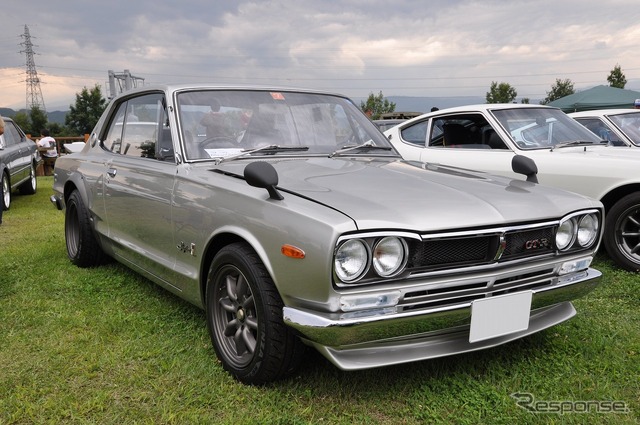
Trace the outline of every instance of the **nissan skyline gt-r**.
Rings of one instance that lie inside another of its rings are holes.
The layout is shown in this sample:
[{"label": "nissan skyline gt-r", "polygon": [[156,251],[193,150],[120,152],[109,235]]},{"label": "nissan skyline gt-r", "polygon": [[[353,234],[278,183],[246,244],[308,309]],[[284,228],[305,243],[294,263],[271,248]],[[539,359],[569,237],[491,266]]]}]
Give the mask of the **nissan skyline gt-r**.
[{"label": "nissan skyline gt-r", "polygon": [[615,146],[588,130],[559,109],[541,105],[517,104],[483,104],[444,109],[415,118],[386,131],[385,135],[405,159],[470,168],[509,177],[516,177],[511,167],[512,158],[518,154],[534,160],[538,170],[537,176],[540,184],[561,188],[600,200],[605,206],[604,246],[610,256],[620,267],[632,271],[640,270],[640,150]]},{"label": "nissan skyline gt-r", "polygon": [[63,156],[56,162],[52,201],[65,215],[65,234],[68,258],[79,267],[94,267],[109,259],[117,260],[205,311],[212,344],[223,367],[242,383],[261,384],[287,376],[298,368],[306,346],[314,347],[340,369],[351,370],[397,364],[478,350],[503,344],[563,322],[576,314],[571,301],[593,290],[602,274],[589,266],[602,237],[603,205],[595,199],[535,184],[535,165],[519,156],[512,166],[522,174],[515,180],[453,167],[404,161],[375,126],[347,97],[321,92],[270,87],[172,85],[149,86],[124,93],[111,101],[81,152]]}]

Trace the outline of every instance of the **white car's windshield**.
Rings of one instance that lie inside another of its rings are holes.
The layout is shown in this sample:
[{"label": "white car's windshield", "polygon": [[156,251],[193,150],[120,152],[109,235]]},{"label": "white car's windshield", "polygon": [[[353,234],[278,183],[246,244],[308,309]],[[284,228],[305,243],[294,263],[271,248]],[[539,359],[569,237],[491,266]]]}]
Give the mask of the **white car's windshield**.
[{"label": "white car's windshield", "polygon": [[564,144],[587,143],[599,144],[603,141],[593,133],[558,109],[542,108],[515,108],[513,109],[495,110],[491,112],[510,135],[516,145],[522,149],[536,149],[557,147]]},{"label": "white car's windshield", "polygon": [[640,111],[636,112],[617,115],[612,115],[609,117],[620,130],[625,133],[634,144],[640,145]]},{"label": "white car's windshield", "polygon": [[257,150],[255,154],[272,155],[285,152],[289,155],[330,155],[341,149],[366,144],[362,149],[349,150],[350,155],[396,155],[387,140],[357,107],[348,100],[337,96],[280,91],[214,90],[180,92],[177,97],[178,115],[185,152],[188,160],[217,159],[228,157],[241,157],[240,153],[267,146],[273,147],[266,150]]}]

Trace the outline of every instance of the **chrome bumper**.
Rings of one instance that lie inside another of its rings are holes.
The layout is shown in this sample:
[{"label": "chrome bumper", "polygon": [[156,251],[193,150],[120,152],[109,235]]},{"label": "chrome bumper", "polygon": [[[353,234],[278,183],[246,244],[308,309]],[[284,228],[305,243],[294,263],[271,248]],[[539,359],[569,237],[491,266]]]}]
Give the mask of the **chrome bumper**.
[{"label": "chrome bumper", "polygon": [[326,314],[288,307],[283,307],[284,322],[297,330],[305,341],[317,349],[338,367],[344,370],[352,370],[383,366],[456,354],[492,347],[532,334],[567,320],[577,314],[570,301],[588,293],[596,287],[602,277],[599,271],[589,268],[576,279],[542,290],[534,290],[528,329],[518,332],[474,343],[469,343],[469,329],[471,318],[471,302],[437,308],[399,312],[394,309],[385,309],[364,317],[352,317],[345,315]]}]

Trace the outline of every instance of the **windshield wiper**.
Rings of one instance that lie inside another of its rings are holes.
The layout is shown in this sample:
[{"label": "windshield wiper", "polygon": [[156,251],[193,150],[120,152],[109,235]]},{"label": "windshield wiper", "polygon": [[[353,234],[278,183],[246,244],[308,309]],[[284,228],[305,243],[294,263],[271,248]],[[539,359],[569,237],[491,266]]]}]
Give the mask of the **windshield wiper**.
[{"label": "windshield wiper", "polygon": [[552,151],[557,148],[569,147],[574,146],[587,146],[604,144],[608,144],[608,142],[603,140],[596,142],[581,140],[575,140],[571,141],[568,141],[559,143],[551,147],[551,151]]},{"label": "windshield wiper", "polygon": [[310,148],[307,146],[290,146],[270,145],[266,145],[257,148],[243,151],[232,155],[221,157],[217,157],[214,161],[216,165],[228,160],[231,160],[243,157],[258,152],[270,153],[274,154],[279,152],[300,151],[306,151]]},{"label": "windshield wiper", "polygon": [[373,143],[374,142],[370,140],[359,145],[347,146],[344,147],[335,151],[329,155],[329,158],[348,152],[355,150],[366,149],[391,150],[391,147],[387,146],[378,146]]}]

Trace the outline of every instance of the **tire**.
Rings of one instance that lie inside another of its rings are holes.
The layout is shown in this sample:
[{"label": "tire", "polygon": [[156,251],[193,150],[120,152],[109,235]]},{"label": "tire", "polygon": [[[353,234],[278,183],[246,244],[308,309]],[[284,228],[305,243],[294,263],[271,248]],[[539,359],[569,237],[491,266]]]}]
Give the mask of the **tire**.
[{"label": "tire", "polygon": [[225,370],[241,382],[253,385],[259,385],[280,379],[294,372],[300,364],[304,350],[304,345],[288,326],[284,324],[282,316],[283,303],[266,269],[255,252],[245,243],[236,243],[223,248],[215,257],[208,273],[206,293],[206,308],[207,324],[215,351]]},{"label": "tire", "polygon": [[96,266],[105,262],[106,256],[99,244],[92,229],[91,224],[90,216],[78,191],[74,190],[69,197],[66,203],[65,224],[65,235],[67,251],[68,256],[72,263],[83,268]]},{"label": "tire", "polygon": [[3,210],[9,210],[11,202],[11,190],[8,177],[6,173],[2,172],[0,176],[0,191],[4,201],[3,204]]},{"label": "tire", "polygon": [[31,165],[29,180],[20,185],[19,190],[21,194],[28,195],[32,195],[36,193],[37,189],[36,166],[33,162]]},{"label": "tire", "polygon": [[640,193],[636,192],[628,195],[624,197],[614,204],[606,216],[604,240],[605,247],[610,257],[616,264],[625,269],[631,271],[640,271]]}]

